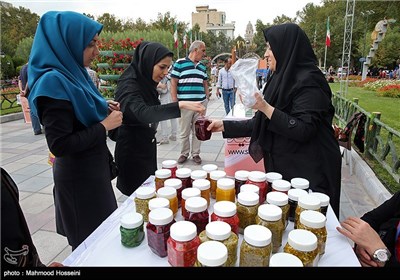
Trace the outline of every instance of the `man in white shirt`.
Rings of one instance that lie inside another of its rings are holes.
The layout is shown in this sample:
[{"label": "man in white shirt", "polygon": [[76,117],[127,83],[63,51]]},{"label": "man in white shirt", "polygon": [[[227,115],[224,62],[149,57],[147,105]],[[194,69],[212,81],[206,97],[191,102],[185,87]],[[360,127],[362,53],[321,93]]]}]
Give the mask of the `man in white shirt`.
[{"label": "man in white shirt", "polygon": [[222,95],[224,103],[226,114],[228,114],[235,104],[235,99],[237,88],[235,84],[235,82],[231,74],[230,69],[230,68],[232,64],[232,60],[231,58],[227,58],[226,60],[225,58],[225,66],[219,70],[218,76],[217,87],[216,95],[219,97],[221,96],[220,89],[222,89]]}]

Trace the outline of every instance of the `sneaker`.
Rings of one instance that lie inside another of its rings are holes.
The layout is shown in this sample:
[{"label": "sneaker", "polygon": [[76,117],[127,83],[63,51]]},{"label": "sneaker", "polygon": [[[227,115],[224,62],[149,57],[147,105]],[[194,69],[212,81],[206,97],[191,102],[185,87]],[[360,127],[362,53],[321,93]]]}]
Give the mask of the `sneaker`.
[{"label": "sneaker", "polygon": [[159,142],[160,146],[162,144],[169,144],[169,140],[167,139],[163,139]]},{"label": "sneaker", "polygon": [[169,140],[174,141],[178,140],[177,139],[176,136],[171,135],[169,138]]},{"label": "sneaker", "polygon": [[187,161],[188,157],[187,156],[181,155],[178,160],[178,163],[181,164]]},{"label": "sneaker", "polygon": [[42,133],[41,129],[40,131],[36,131],[35,130],[34,135],[38,135],[42,134]]},{"label": "sneaker", "polygon": [[195,163],[197,164],[201,164],[202,162],[202,160],[199,155],[195,155],[197,156],[193,156],[193,158],[192,158]]}]

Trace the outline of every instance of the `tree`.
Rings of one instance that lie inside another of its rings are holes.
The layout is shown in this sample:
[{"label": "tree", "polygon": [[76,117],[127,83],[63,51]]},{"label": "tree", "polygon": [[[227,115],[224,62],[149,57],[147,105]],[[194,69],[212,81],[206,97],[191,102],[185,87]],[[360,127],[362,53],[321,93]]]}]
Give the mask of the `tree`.
[{"label": "tree", "polygon": [[103,26],[104,31],[114,32],[118,32],[123,30],[122,20],[116,18],[114,15],[110,15],[109,13],[105,13],[96,20],[101,23],[102,23],[104,27]]}]

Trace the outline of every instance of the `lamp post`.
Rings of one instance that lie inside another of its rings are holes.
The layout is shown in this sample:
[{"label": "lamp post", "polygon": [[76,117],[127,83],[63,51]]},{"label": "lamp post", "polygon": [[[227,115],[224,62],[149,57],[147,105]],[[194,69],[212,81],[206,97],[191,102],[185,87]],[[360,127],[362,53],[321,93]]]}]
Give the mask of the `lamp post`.
[{"label": "lamp post", "polygon": [[363,58],[361,62],[361,70],[363,65],[363,64],[366,60],[366,56],[365,52],[366,46],[366,37],[368,25],[369,15],[371,15],[375,13],[373,10],[366,10],[365,12],[361,12],[362,17],[363,16],[366,16],[366,20],[364,36],[364,43],[363,50],[362,54]]}]

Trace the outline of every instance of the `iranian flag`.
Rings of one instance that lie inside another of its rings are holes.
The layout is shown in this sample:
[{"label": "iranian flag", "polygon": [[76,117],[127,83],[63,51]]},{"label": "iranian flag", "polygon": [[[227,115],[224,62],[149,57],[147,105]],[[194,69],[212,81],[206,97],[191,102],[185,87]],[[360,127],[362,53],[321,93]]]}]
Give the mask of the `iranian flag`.
[{"label": "iranian flag", "polygon": [[329,20],[329,16],[327,22],[327,26],[326,41],[326,46],[329,47],[330,47],[331,40],[330,37],[330,33]]},{"label": "iranian flag", "polygon": [[177,48],[178,48],[179,43],[178,38],[178,33],[176,23],[174,25],[174,47]]},{"label": "iranian flag", "polygon": [[186,49],[187,45],[187,36],[186,31],[183,37],[183,48]]}]

